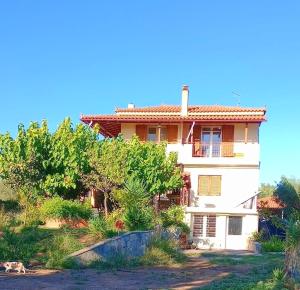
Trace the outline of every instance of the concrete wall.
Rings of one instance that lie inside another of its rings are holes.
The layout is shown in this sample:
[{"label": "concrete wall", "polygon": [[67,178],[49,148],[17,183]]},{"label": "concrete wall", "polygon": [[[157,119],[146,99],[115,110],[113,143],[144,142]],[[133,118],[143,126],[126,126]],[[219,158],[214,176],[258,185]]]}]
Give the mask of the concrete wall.
[{"label": "concrete wall", "polygon": [[89,247],[87,247],[71,254],[70,257],[75,258],[78,264],[83,265],[89,264],[94,261],[104,261],[109,259],[113,257],[118,254],[123,255],[127,257],[138,257],[142,256],[145,252],[146,248],[150,241],[150,240],[154,233],[153,231],[137,231],[128,233],[109,239],[100,242]]}]

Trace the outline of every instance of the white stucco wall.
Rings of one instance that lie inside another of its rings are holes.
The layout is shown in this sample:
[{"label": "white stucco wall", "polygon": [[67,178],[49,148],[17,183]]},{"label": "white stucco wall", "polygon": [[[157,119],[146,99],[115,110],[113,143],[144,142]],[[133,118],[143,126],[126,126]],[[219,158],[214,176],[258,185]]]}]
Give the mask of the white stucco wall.
[{"label": "white stucco wall", "polygon": [[[192,204],[194,207],[206,209],[205,204],[214,204],[216,210],[221,210],[235,209],[241,203],[258,193],[259,181],[259,168],[228,168],[224,167],[208,168],[190,168],[185,166],[184,171],[190,173],[191,181],[191,196]],[[221,175],[221,196],[199,196],[197,192],[198,190],[198,175]]]}]

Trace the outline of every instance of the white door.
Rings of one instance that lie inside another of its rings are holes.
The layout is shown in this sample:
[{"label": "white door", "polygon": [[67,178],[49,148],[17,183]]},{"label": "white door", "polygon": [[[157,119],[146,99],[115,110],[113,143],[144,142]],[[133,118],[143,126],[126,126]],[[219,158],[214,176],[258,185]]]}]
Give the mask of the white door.
[{"label": "white door", "polygon": [[246,249],[247,244],[246,246],[245,238],[243,234],[243,216],[226,216],[227,220],[226,225],[227,225],[226,230],[226,249],[242,250]]}]

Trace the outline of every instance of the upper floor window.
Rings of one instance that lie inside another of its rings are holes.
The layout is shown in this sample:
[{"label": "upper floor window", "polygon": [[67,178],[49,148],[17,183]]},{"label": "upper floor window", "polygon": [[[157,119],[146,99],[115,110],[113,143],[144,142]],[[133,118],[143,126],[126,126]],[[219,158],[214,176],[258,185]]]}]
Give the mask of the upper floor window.
[{"label": "upper floor window", "polygon": [[198,194],[200,195],[213,196],[217,196],[221,195],[221,176],[219,175],[199,175],[198,178]]},{"label": "upper floor window", "polygon": [[221,133],[222,131],[220,127],[204,127],[202,130],[201,134],[202,148],[202,156],[207,157],[220,157],[221,149],[221,141],[222,141],[221,137]]},{"label": "upper floor window", "polygon": [[167,139],[167,128],[162,126],[160,127],[148,127],[147,136],[147,141],[157,142],[160,141],[166,141]]}]

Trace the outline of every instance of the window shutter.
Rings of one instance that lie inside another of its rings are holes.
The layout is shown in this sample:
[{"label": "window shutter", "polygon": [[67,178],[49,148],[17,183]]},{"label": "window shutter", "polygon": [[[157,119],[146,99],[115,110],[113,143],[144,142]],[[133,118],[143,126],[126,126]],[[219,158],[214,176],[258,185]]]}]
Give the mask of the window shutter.
[{"label": "window shutter", "polygon": [[177,143],[178,135],[178,126],[176,125],[168,125],[167,128],[167,137],[168,143]]},{"label": "window shutter", "polygon": [[234,126],[232,125],[224,125],[222,128],[222,156],[225,157],[232,157],[234,156],[233,152],[234,138]]},{"label": "window shutter", "polygon": [[215,176],[210,176],[211,180],[209,181],[211,182],[210,187],[210,195],[215,195],[213,196],[220,195],[221,193],[221,176],[217,176],[217,175]]},{"label": "window shutter", "polygon": [[203,235],[203,215],[194,215],[193,226],[193,237],[202,237]]},{"label": "window shutter", "polygon": [[207,216],[206,231],[206,237],[216,237],[216,215],[209,215]]},{"label": "window shutter", "polygon": [[190,124],[186,123],[183,123],[182,132],[182,140],[183,138],[182,143],[185,144],[187,142],[186,139],[188,136],[190,129]]},{"label": "window shutter", "polygon": [[204,176],[200,175],[198,178],[198,194],[201,195],[208,195],[210,190],[210,176]]},{"label": "window shutter", "polygon": [[147,139],[147,126],[145,125],[136,125],[136,135],[139,137],[140,141],[146,141]]},{"label": "window shutter", "polygon": [[201,126],[199,125],[195,125],[193,129],[193,133],[194,149],[194,155],[197,156],[202,156],[201,139]]}]

